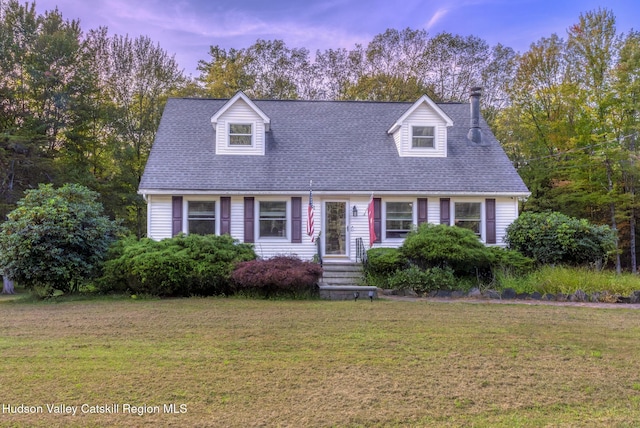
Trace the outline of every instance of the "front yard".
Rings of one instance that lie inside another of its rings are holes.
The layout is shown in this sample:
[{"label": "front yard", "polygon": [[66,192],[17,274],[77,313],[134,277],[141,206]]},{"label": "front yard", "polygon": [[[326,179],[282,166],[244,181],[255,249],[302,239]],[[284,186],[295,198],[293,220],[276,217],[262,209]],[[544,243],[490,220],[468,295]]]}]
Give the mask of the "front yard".
[{"label": "front yard", "polygon": [[18,303],[0,299],[0,353],[3,366],[0,376],[0,426],[415,426],[634,426],[640,418],[640,312],[636,309],[611,309],[576,307],[387,301],[269,301],[233,298],[164,300],[104,300],[51,303]]}]

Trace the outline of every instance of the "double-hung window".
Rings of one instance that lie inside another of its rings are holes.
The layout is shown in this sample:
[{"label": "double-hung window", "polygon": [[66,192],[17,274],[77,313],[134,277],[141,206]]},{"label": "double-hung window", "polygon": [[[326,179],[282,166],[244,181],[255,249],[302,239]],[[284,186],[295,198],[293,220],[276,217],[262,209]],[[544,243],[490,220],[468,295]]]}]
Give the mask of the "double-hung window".
[{"label": "double-hung window", "polygon": [[234,146],[251,146],[253,142],[252,124],[246,124],[230,123],[229,126],[229,145]]},{"label": "double-hung window", "polygon": [[412,148],[435,148],[435,126],[412,126]]},{"label": "double-hung window", "polygon": [[472,230],[479,238],[481,235],[482,226],[481,211],[481,202],[455,202],[455,216],[454,223],[456,226],[466,228]]},{"label": "double-hung window", "polygon": [[386,202],[386,238],[404,238],[411,229],[413,222],[413,202]]},{"label": "double-hung window", "polygon": [[188,223],[188,234],[199,234],[201,235],[215,234],[215,201],[188,201],[187,215]]},{"label": "double-hung window", "polygon": [[261,238],[268,237],[287,237],[287,203],[284,201],[261,201],[259,204],[259,235]]}]

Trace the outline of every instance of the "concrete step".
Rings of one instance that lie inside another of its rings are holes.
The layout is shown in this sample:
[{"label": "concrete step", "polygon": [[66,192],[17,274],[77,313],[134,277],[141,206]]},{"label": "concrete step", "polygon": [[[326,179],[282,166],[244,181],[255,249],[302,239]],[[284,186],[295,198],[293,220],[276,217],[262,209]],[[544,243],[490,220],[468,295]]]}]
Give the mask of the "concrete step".
[{"label": "concrete step", "polygon": [[333,264],[323,264],[323,276],[321,282],[323,285],[342,286],[350,286],[361,285],[363,278],[363,268],[361,263],[335,263]]}]

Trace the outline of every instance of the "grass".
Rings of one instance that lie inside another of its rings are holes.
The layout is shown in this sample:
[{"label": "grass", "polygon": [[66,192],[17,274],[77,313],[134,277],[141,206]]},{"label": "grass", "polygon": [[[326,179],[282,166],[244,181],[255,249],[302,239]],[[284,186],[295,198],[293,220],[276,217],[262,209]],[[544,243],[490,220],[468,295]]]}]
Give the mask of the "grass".
[{"label": "grass", "polygon": [[557,266],[543,266],[529,274],[521,277],[509,276],[500,277],[501,288],[512,288],[518,292],[532,292],[537,291],[542,294],[549,293],[556,294],[560,293],[571,294],[580,289],[588,294],[596,292],[607,292],[624,296],[629,296],[634,290],[640,290],[640,277],[631,273],[617,274],[613,271],[609,270],[600,271],[592,269]]},{"label": "grass", "polygon": [[[514,427],[545,426],[638,426],[640,413],[640,328],[638,310],[573,307],[384,301],[367,302],[285,301],[211,298],[170,300],[105,300],[52,303],[24,303],[0,300],[2,370],[0,374],[0,405],[43,406],[43,413],[24,415],[0,413],[0,426],[201,426],[248,427],[252,426],[359,427],[438,426]],[[118,413],[80,413],[75,416],[48,413],[47,404],[86,405],[85,410],[101,410],[114,403],[120,404]],[[140,415],[123,411],[125,405],[157,407],[161,411]],[[165,413],[164,405],[173,404],[187,412]]]}]

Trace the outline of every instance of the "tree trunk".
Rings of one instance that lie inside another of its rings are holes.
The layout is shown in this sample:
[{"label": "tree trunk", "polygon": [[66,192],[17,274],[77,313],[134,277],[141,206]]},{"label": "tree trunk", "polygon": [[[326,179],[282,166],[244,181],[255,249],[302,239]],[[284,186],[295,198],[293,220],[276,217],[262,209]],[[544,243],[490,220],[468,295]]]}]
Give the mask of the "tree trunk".
[{"label": "tree trunk", "polygon": [[2,294],[15,294],[14,286],[13,281],[12,281],[5,277],[3,277],[3,287]]},{"label": "tree trunk", "polygon": [[[615,241],[616,263],[616,273],[620,275],[622,271],[621,266],[621,259],[619,251],[619,242],[618,231],[617,227],[615,203],[611,201],[610,205],[611,225],[613,230],[615,234]],[[607,174],[608,188],[609,194],[612,194],[613,190],[613,186],[611,166],[609,159],[605,161]]]},{"label": "tree trunk", "polygon": [[635,135],[630,136],[630,154],[629,158],[631,163],[629,185],[629,192],[631,196],[630,225],[630,242],[631,264],[632,273],[637,274],[636,238],[636,229],[635,184],[636,184],[635,165],[634,156],[635,158]]},{"label": "tree trunk", "polygon": [[637,267],[636,246],[636,234],[635,230],[636,226],[636,217],[635,219],[636,212],[635,207],[632,207],[630,217],[630,242],[631,264],[632,274],[637,274]]}]

